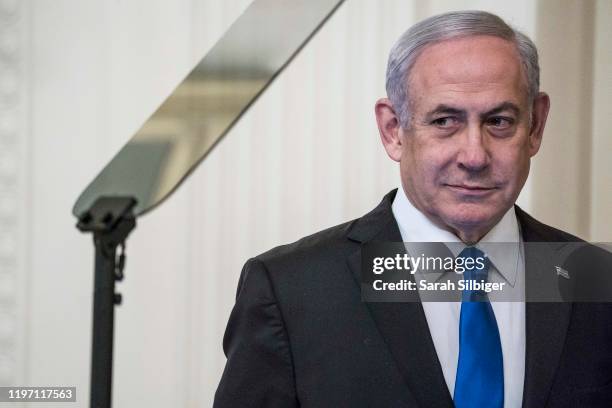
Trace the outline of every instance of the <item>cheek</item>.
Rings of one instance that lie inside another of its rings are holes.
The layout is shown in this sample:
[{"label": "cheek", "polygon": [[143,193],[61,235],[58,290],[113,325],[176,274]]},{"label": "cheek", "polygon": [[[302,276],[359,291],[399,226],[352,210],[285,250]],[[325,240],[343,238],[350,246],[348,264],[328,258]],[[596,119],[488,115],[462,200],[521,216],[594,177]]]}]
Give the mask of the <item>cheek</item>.
[{"label": "cheek", "polygon": [[424,159],[421,163],[421,175],[423,179],[423,183],[426,184],[429,189],[434,190],[439,189],[440,180],[445,179],[445,173],[443,163],[440,163],[433,160]]},{"label": "cheek", "polygon": [[510,176],[508,177],[513,181],[511,181],[513,189],[516,190],[516,194],[518,195],[526,180],[529,174],[530,162],[529,158],[521,157],[514,163],[513,167],[509,169]]},{"label": "cheek", "polygon": [[412,188],[414,196],[420,197],[422,204],[429,203],[432,205],[441,204],[449,199],[443,195],[444,190],[440,186],[442,181],[447,180],[448,166],[452,161],[443,149],[439,147],[431,148],[428,146],[419,146],[422,147],[411,152],[409,159],[405,161],[405,167],[404,178]]},{"label": "cheek", "polygon": [[496,161],[500,162],[500,167],[502,167],[507,174],[513,173],[518,174],[524,171],[524,167],[529,165],[529,150],[526,143],[518,143],[516,144],[497,149],[495,153]]},{"label": "cheek", "polygon": [[441,144],[432,145],[421,151],[417,158],[421,171],[422,176],[426,179],[429,184],[439,184],[441,180],[446,180],[446,175],[453,164],[454,150],[450,149],[446,146]]},{"label": "cheek", "polygon": [[522,187],[528,175],[530,166],[530,159],[525,150],[521,149],[514,150],[507,150],[497,155],[493,167],[494,179],[503,180],[507,183],[507,189],[509,194],[518,194],[518,190]]}]

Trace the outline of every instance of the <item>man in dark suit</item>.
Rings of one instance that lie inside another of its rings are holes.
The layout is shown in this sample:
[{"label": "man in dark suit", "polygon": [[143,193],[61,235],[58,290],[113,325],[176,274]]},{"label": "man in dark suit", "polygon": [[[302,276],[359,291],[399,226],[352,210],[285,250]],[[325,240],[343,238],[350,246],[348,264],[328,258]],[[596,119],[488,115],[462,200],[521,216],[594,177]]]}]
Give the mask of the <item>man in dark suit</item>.
[{"label": "man in dark suit", "polygon": [[[227,364],[214,400],[217,407],[521,407],[612,407],[612,308],[609,303],[498,302],[463,300],[459,302],[362,302],[361,277],[362,245],[373,242],[431,241],[464,243],[469,253],[479,253],[478,246],[488,242],[515,241],[526,249],[517,253],[517,267],[509,269],[503,258],[492,258],[481,271],[487,279],[494,276],[529,294],[531,282],[549,282],[557,264],[556,247],[580,239],[540,223],[514,205],[528,175],[530,160],[539,149],[549,107],[549,97],[539,90],[539,71],[536,48],[528,38],[510,27],[498,17],[484,12],[455,12],[429,18],[410,28],[392,48],[387,73],[387,97],[377,101],[375,110],[381,139],[389,157],[400,164],[401,187],[387,194],[379,206],[365,216],[249,259],[241,274],[235,306],[230,317],[224,341]],[[528,246],[535,241],[556,243],[544,252]]]}]

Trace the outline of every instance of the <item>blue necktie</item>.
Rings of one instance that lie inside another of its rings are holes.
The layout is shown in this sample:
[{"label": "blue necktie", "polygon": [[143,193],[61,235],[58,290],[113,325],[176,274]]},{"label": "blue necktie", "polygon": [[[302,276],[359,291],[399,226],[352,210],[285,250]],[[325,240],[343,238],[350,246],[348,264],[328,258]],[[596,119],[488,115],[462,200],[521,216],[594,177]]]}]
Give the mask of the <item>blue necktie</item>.
[{"label": "blue necktie", "polygon": [[[504,399],[503,360],[500,337],[493,309],[484,291],[464,289],[462,295],[459,334],[459,355],[454,394],[455,408],[502,408]],[[489,262],[482,251],[474,247],[467,247],[456,258],[475,259],[482,256],[485,260],[484,265],[476,263],[474,267],[470,269],[466,268],[462,279],[480,282],[487,281]]]}]

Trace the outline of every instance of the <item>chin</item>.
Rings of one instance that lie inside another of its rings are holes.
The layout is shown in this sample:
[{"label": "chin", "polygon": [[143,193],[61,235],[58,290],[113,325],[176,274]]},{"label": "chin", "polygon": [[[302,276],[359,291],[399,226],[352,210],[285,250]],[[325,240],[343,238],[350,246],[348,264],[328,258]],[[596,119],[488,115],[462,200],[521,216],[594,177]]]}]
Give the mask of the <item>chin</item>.
[{"label": "chin", "polygon": [[456,229],[464,230],[477,229],[489,226],[497,222],[499,218],[504,214],[497,208],[495,208],[490,205],[485,205],[474,203],[462,203],[448,211],[444,211],[447,215],[447,223]]}]

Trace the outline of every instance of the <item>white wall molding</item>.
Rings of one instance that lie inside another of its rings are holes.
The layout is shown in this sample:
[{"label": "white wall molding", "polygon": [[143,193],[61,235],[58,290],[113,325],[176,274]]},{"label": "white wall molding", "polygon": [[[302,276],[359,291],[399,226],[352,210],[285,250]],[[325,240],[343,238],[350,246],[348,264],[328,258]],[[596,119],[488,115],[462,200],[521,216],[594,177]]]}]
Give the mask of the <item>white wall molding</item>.
[{"label": "white wall molding", "polygon": [[28,145],[28,133],[27,74],[26,65],[28,38],[27,13],[28,3],[15,0],[1,0],[0,5],[0,384],[5,385],[12,384],[16,385],[25,380],[25,350],[27,342],[26,334],[27,272],[27,257],[26,236],[28,229],[27,217],[28,203],[27,187],[29,167],[27,151]]}]

